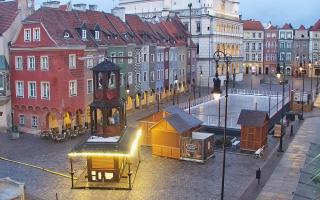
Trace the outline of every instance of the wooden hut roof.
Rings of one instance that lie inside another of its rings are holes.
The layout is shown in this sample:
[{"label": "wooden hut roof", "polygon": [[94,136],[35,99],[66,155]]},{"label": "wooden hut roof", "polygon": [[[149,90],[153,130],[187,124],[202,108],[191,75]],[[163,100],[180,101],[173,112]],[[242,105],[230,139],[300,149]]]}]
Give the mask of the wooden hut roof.
[{"label": "wooden hut roof", "polygon": [[187,113],[183,110],[181,109],[177,106],[171,106],[167,108],[166,107],[165,112],[167,112],[171,115],[177,114],[182,119],[186,122],[186,124],[190,126],[191,127],[196,127],[200,126],[203,122],[195,117]]},{"label": "wooden hut roof", "polygon": [[239,116],[237,124],[239,124],[243,126],[260,127],[261,127],[264,125],[265,121],[269,119],[268,113],[263,111],[250,110],[246,110],[245,109],[241,110],[240,116]]},{"label": "wooden hut roof", "polygon": [[133,142],[137,137],[141,137],[138,135],[139,131],[129,127],[127,127],[124,131],[123,135],[120,138],[117,142],[92,142],[86,141],[75,147],[69,154],[69,156],[85,156],[89,154],[93,154],[91,155],[98,154],[100,155],[105,154],[130,154],[131,149],[133,144]]},{"label": "wooden hut roof", "polygon": [[166,120],[172,127],[176,129],[177,132],[181,134],[187,131],[192,129],[194,127],[190,125],[190,124],[177,114],[173,114],[173,115],[168,116],[163,120]]}]

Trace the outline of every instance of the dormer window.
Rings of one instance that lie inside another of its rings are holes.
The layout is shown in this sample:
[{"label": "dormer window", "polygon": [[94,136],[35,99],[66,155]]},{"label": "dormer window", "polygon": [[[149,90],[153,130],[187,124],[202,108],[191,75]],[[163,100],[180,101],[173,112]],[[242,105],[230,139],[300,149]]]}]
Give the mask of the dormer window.
[{"label": "dormer window", "polygon": [[95,33],[95,40],[100,40],[100,31],[96,30]]},{"label": "dormer window", "polygon": [[33,41],[40,41],[40,28],[33,28]]},{"label": "dormer window", "polygon": [[85,40],[87,39],[87,31],[84,29],[82,29],[82,39]]},{"label": "dormer window", "polygon": [[30,42],[31,40],[31,29],[24,29],[24,41],[26,42]]},{"label": "dormer window", "polygon": [[66,31],[65,33],[64,31],[64,36],[62,37],[66,38],[70,38],[70,34]]}]

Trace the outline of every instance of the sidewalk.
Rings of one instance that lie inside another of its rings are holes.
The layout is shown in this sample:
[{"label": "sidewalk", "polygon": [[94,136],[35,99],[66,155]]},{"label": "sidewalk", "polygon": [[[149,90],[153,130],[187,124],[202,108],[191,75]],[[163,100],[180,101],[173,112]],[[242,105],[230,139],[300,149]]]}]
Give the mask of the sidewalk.
[{"label": "sidewalk", "polygon": [[280,162],[272,173],[271,177],[267,181],[261,192],[257,198],[257,200],[291,200],[297,187],[299,181],[300,175],[300,171],[303,167],[305,162],[306,156],[309,150],[311,142],[319,143],[320,140],[317,134],[320,127],[319,121],[320,117],[320,113],[318,109],[316,109],[311,113],[305,113],[305,119],[301,127],[284,153],[281,157]]}]

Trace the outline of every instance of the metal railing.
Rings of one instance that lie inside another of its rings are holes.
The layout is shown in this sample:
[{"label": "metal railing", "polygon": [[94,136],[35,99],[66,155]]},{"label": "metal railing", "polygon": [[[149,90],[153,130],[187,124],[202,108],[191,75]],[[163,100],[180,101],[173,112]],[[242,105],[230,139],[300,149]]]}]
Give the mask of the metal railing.
[{"label": "metal railing", "polygon": [[229,94],[233,94],[246,95],[263,96],[276,96],[280,94],[276,91],[259,90],[244,89],[240,89],[232,88],[230,89],[229,90]]},{"label": "metal railing", "polygon": [[186,111],[189,109],[189,105],[190,103],[190,108],[200,105],[204,103],[206,103],[210,101],[214,100],[214,98],[212,94],[204,96],[202,96],[202,97],[191,100],[191,98],[189,101],[181,103],[178,105],[180,109],[182,109]]}]

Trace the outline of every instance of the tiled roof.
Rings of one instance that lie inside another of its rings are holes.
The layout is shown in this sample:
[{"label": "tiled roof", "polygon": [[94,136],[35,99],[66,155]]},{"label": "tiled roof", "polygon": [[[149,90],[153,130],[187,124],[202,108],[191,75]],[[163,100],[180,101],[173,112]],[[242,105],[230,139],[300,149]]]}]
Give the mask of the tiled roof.
[{"label": "tiled roof", "polygon": [[306,30],[305,26],[303,25],[301,25],[298,30]]},{"label": "tiled roof", "polygon": [[264,28],[261,22],[260,21],[250,20],[247,20],[243,21],[243,30],[264,30]]},{"label": "tiled roof", "polygon": [[285,26],[282,27],[282,29],[289,30],[293,29],[292,25],[287,23],[283,25]]},{"label": "tiled roof", "polygon": [[272,25],[268,27],[267,30],[277,30],[277,26]]},{"label": "tiled roof", "polygon": [[320,18],[311,28],[310,30],[313,31],[320,31]]},{"label": "tiled roof", "polygon": [[18,6],[17,1],[8,1],[6,2],[0,2],[0,34],[3,34],[11,25],[15,19],[18,14]]},{"label": "tiled roof", "polygon": [[247,110],[243,109],[240,114],[238,120],[237,124],[239,124],[243,126],[260,127],[261,127],[264,125],[265,121],[269,119],[268,114],[267,112],[261,111],[251,110]]}]

